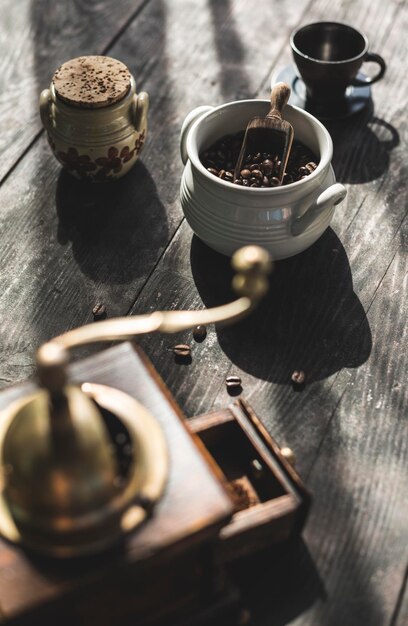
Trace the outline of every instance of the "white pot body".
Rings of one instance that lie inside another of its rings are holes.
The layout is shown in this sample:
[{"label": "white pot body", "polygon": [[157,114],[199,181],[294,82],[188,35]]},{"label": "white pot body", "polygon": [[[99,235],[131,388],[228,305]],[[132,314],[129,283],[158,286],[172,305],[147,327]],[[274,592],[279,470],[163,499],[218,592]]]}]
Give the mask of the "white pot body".
[{"label": "white pot body", "polygon": [[149,104],[148,94],[144,92],[135,94],[135,82],[132,76],[130,90],[126,96],[118,102],[103,108],[87,109],[71,106],[57,97],[53,84],[40,95],[40,112],[43,125],[47,131],[49,143],[54,154],[63,167],[77,178],[87,179],[93,182],[103,182],[119,178],[128,172],[137,160],[145,142],[147,131],[147,116]]},{"label": "white pot body", "polygon": [[180,195],[182,208],[188,223],[199,238],[212,248],[221,253],[230,255],[243,245],[252,244],[260,245],[267,249],[275,259],[290,257],[306,249],[318,239],[328,226],[332,218],[335,206],[346,196],[346,189],[337,183],[331,166],[332,142],[329,133],[317,119],[299,108],[287,105],[284,111],[284,119],[288,120],[294,128],[295,138],[311,149],[318,159],[318,168],[306,178],[290,185],[272,188],[247,188],[226,182],[207,172],[199,159],[199,154],[223,136],[244,130],[249,120],[256,115],[265,116],[271,105],[268,100],[247,100],[229,103],[218,107],[200,107],[187,116],[181,134],[181,151],[185,166],[181,183]]}]

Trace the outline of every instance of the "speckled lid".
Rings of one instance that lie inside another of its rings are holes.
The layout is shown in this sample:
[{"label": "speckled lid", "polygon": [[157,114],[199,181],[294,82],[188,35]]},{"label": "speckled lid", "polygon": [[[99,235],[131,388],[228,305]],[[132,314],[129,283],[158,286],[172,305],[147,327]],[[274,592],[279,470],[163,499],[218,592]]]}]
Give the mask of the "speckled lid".
[{"label": "speckled lid", "polygon": [[104,56],[81,56],[66,62],[57,69],[52,80],[57,96],[62,100],[73,106],[80,108],[103,108],[121,100],[129,92],[131,75],[126,65],[115,59]]}]

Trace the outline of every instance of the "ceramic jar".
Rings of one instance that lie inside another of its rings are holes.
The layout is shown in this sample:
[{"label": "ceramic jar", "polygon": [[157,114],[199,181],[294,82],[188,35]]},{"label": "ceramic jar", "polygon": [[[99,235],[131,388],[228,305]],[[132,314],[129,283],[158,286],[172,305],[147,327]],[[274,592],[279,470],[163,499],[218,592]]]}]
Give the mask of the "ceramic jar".
[{"label": "ceramic jar", "polygon": [[[114,180],[126,174],[136,162],[145,142],[147,131],[147,116],[149,105],[149,95],[145,92],[136,93],[136,84],[134,78],[123,64],[117,61],[115,62],[126,69],[129,82],[126,94],[116,102],[98,104],[96,108],[86,104],[84,106],[61,99],[55,84],[55,73],[49,89],[45,89],[40,96],[40,114],[43,125],[47,132],[49,143],[54,154],[66,170],[78,178],[98,182]],[[111,60],[107,57],[81,57],[80,60],[96,59]]]},{"label": "ceramic jar", "polygon": [[314,172],[304,179],[288,185],[271,188],[254,188],[235,185],[216,177],[205,169],[199,158],[200,153],[225,135],[244,130],[249,120],[255,116],[266,116],[270,107],[269,100],[243,100],[229,103],[218,107],[202,106],[192,111],[185,119],[181,133],[181,154],[185,167],[181,182],[180,195],[182,208],[187,221],[197,236],[213,249],[228,256],[243,245],[258,244],[267,249],[275,259],[290,257],[308,248],[321,236],[331,221],[336,205],[346,197],[346,188],[335,181],[335,176],[331,164],[333,149],[331,137],[325,127],[313,116],[297,107],[286,105],[283,117],[293,125],[295,138],[305,144],[317,156],[318,166]]}]

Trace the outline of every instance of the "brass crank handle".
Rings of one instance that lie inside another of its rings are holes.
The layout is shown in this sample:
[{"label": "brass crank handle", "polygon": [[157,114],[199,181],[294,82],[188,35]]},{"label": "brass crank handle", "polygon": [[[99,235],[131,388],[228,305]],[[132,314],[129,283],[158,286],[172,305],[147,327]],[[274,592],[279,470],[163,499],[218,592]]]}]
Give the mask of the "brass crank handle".
[{"label": "brass crank handle", "polygon": [[252,245],[238,250],[232,257],[232,266],[236,271],[232,284],[235,291],[240,297],[236,300],[225,305],[199,311],[160,311],[138,316],[117,318],[83,326],[56,337],[39,348],[37,355],[37,363],[41,382],[51,390],[60,388],[61,381],[58,371],[68,363],[68,351],[77,346],[99,342],[122,341],[132,339],[137,336],[154,332],[172,333],[212,323],[230,323],[243,317],[251,311],[268,290],[268,275],[272,268],[271,256],[262,248]]}]

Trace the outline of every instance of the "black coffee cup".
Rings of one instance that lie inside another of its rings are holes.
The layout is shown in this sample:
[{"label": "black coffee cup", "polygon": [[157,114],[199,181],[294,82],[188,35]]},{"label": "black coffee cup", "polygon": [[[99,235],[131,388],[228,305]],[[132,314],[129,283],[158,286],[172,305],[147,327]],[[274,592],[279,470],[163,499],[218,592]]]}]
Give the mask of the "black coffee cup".
[{"label": "black coffee cup", "polygon": [[[303,26],[293,31],[290,37],[290,42],[294,60],[301,78],[305,84],[308,100],[331,103],[344,99],[347,86],[367,86],[381,79],[386,69],[385,61],[377,54],[368,52],[368,40],[362,33],[348,25],[335,22],[318,22]],[[356,77],[363,63],[368,61],[375,62],[381,67],[375,76],[362,79]]]}]

